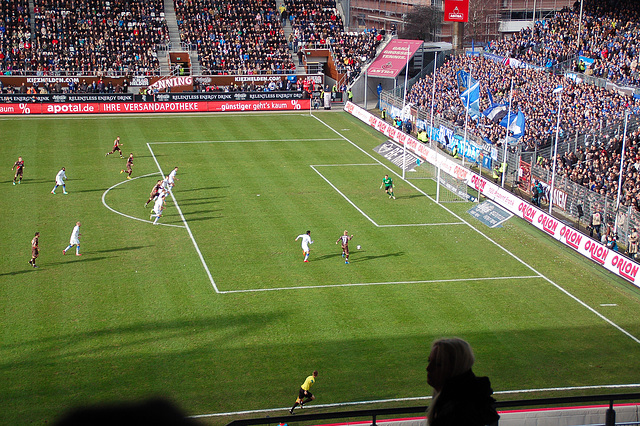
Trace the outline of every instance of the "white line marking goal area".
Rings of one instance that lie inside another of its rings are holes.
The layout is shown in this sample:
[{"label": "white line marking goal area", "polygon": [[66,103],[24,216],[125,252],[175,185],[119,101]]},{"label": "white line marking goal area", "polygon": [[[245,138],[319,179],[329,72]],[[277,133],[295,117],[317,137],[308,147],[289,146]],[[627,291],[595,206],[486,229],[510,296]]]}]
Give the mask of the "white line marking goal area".
[{"label": "white line marking goal area", "polygon": [[391,224],[379,224],[359,207],[346,195],[339,189],[325,176],[317,168],[328,167],[348,167],[367,166],[380,167],[380,164],[376,163],[369,163],[367,164],[338,164],[316,165],[310,165],[311,168],[326,182],[351,205],[361,214],[375,226],[379,228],[382,227],[398,227],[421,226],[431,226],[454,225],[465,225],[462,221],[442,223],[439,222],[427,223]]}]

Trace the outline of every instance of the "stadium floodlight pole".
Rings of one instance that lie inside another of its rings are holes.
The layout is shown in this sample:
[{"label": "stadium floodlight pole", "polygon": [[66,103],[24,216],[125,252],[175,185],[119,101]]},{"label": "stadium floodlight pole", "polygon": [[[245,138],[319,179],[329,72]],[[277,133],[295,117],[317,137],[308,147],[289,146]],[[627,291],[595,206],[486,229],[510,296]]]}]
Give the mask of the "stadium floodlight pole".
[{"label": "stadium floodlight pole", "polygon": [[577,43],[576,50],[579,55],[580,44],[581,28],[583,12],[583,0],[580,0],[580,7],[579,20],[579,24],[577,36]]},{"label": "stadium floodlight pole", "polygon": [[[407,94],[408,74],[408,69],[410,53],[410,45],[407,45],[407,54],[405,72],[404,90],[403,99],[403,106],[401,114],[401,118],[404,119],[405,110],[405,106]],[[405,180],[406,156],[406,138],[403,144],[403,158],[402,175],[402,179]]]},{"label": "stadium floodlight pole", "polygon": [[465,153],[464,153],[467,143],[467,135],[468,119],[469,103],[471,94],[470,90],[471,70],[472,72],[471,64],[469,64],[469,71],[467,81],[467,86],[466,91],[468,92],[467,95],[465,117],[464,137],[462,149],[460,150],[462,153],[462,165],[464,168],[464,163]]},{"label": "stadium floodlight pole", "polygon": [[553,90],[553,94],[558,94],[558,110],[557,115],[556,134],[554,146],[553,161],[552,173],[550,189],[549,196],[549,214],[552,215],[553,197],[555,178],[555,174],[557,159],[557,148],[559,136],[559,130],[561,111],[561,95],[563,90],[563,86],[560,86]]},{"label": "stadium floodlight pole", "polygon": [[434,109],[435,95],[436,81],[435,83],[436,76],[437,54],[436,50],[434,60],[434,68],[432,76],[433,78],[431,106],[430,117],[430,125],[429,144],[432,149],[434,146],[432,142],[432,135],[434,134],[433,129]]},{"label": "stadium floodlight pole", "polygon": [[616,206],[616,215],[614,223],[614,233],[617,232],[618,220],[618,216],[617,212],[620,206],[620,202],[622,185],[622,181],[624,170],[625,149],[628,120],[628,115],[629,111],[627,109],[625,112],[625,120],[623,138],[621,155],[620,166],[619,178],[617,195]]},{"label": "stadium floodlight pole", "polygon": [[[507,162],[507,151],[509,139],[509,135],[511,124],[511,109],[512,103],[513,89],[514,79],[512,73],[510,89],[509,104],[507,118],[506,136],[505,138],[503,158],[503,163]],[[505,175],[506,175],[505,171],[501,166],[502,171],[501,180],[501,187],[504,188],[505,179]]]},{"label": "stadium floodlight pole", "polygon": [[535,26],[535,20],[536,22],[535,18],[536,4],[536,0],[534,0],[533,5],[533,26]]}]

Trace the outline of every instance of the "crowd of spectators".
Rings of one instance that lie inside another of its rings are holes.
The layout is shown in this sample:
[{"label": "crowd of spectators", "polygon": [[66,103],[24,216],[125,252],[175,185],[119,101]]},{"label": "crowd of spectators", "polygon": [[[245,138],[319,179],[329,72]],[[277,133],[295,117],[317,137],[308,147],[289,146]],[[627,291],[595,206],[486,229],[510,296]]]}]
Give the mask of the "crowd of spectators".
[{"label": "crowd of spectators", "polygon": [[268,73],[278,74],[295,72],[295,68],[280,21],[280,15],[273,0],[224,1],[220,0],[175,0],[176,16],[181,33],[182,42],[197,48],[200,64],[204,74],[253,74],[258,70]]},{"label": "crowd of spectators", "polygon": [[16,0],[14,1],[4,1],[0,2],[0,69],[4,72],[11,72],[14,70],[24,69],[25,60],[31,56],[31,33],[30,24],[31,20],[29,10],[28,0]]},{"label": "crowd of spectators", "polygon": [[[552,93],[556,87],[563,85],[560,132],[562,136],[578,134],[598,134],[612,124],[622,122],[626,110],[640,112],[640,101],[632,97],[587,84],[577,84],[574,80],[535,69],[517,69],[484,57],[456,56],[449,57],[436,73],[436,94],[434,106],[434,114],[461,127],[465,124],[465,110],[460,94],[456,77],[457,71],[464,69],[480,82],[480,112],[489,107],[489,92],[495,103],[508,102],[510,95],[511,78],[513,77],[512,111],[521,110],[526,118],[526,131],[521,142],[525,150],[550,145],[555,137],[558,108],[558,97]],[[617,194],[621,155],[622,135],[610,137],[606,143],[558,155],[557,173],[600,194],[615,198]],[[636,208],[640,207],[640,129],[630,133],[625,150],[625,171],[623,177],[623,202]],[[506,134],[506,129],[481,114],[477,121],[471,119],[467,121],[468,131],[493,144],[502,144]],[[430,112],[433,79],[430,75],[415,83],[408,94],[408,101]],[[551,170],[553,160],[545,159],[539,164]]]},{"label": "crowd of spectators", "polygon": [[[0,68],[5,74],[30,73],[41,75],[67,75],[104,74],[151,75],[159,73],[158,48],[169,44],[168,28],[164,15],[164,0],[35,0],[30,13],[28,0],[18,0],[0,3]],[[248,74],[263,73],[284,74],[295,73],[294,55],[306,48],[328,47],[332,50],[338,72],[348,75],[350,82],[358,76],[364,63],[373,59],[382,37],[375,29],[359,33],[345,33],[342,19],[337,12],[335,0],[288,0],[278,9],[274,0],[173,0],[182,43],[196,49],[203,74]],[[291,37],[286,41],[284,27],[291,25]]]},{"label": "crowd of spectators", "polygon": [[[532,28],[526,28],[511,37],[491,42],[488,47],[490,52],[506,57],[512,57],[537,66],[551,68],[566,61],[574,61],[569,65],[576,71],[607,79],[619,84],[640,86],[640,75],[637,68],[640,51],[640,3],[634,0],[584,0],[582,21],[580,25],[579,1],[575,4],[573,9],[564,9],[551,18],[537,21]],[[581,63],[578,56],[587,57],[587,62]],[[593,60],[592,64],[587,63],[589,59]]]},{"label": "crowd of spectators", "polygon": [[382,35],[374,29],[351,33],[345,32],[344,25],[341,17],[337,12],[335,0],[285,0],[286,13],[287,19],[292,27],[292,31],[289,42],[290,48],[299,51],[307,46],[317,48],[326,48],[331,49],[335,62],[337,71],[341,74],[346,74],[349,83],[357,78],[363,66],[374,58],[378,47],[382,40]]},{"label": "crowd of spectators", "polygon": [[[470,70],[472,77],[480,82],[480,112],[490,107],[487,93],[491,93],[494,103],[509,102],[511,80],[513,76],[512,112],[522,111],[526,119],[526,131],[521,142],[525,149],[532,149],[550,144],[555,134],[558,100],[552,93],[557,86],[564,86],[561,118],[561,131],[563,135],[592,133],[622,119],[626,109],[637,110],[640,105],[640,101],[616,92],[586,84],[578,84],[573,80],[535,69],[513,68],[487,58],[460,55],[448,58],[436,73],[436,96],[433,114],[464,127],[465,117],[465,109],[461,100],[456,76],[459,70]],[[506,129],[482,115],[477,121],[468,120],[468,126],[471,132],[483,138],[490,143],[495,144],[506,137]],[[430,111],[431,107],[432,75],[428,75],[414,84],[407,95],[409,102]]]},{"label": "crowd of spectators", "polygon": [[110,73],[119,72],[142,75],[158,74],[159,70],[156,45],[168,43],[168,29],[164,18],[162,0],[112,0],[105,2],[98,0],[36,0],[34,7],[35,31],[35,49],[27,67],[27,71],[61,71],[80,74],[100,72]]}]

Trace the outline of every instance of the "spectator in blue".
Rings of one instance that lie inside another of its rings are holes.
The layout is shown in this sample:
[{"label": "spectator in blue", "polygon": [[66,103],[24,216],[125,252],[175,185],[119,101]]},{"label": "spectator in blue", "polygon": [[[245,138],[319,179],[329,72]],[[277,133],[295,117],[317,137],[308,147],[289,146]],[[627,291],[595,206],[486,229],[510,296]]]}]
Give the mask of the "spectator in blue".
[{"label": "spectator in blue", "polygon": [[377,90],[378,100],[376,108],[379,109],[380,109],[380,98],[382,90],[382,86],[380,82],[377,87]]}]

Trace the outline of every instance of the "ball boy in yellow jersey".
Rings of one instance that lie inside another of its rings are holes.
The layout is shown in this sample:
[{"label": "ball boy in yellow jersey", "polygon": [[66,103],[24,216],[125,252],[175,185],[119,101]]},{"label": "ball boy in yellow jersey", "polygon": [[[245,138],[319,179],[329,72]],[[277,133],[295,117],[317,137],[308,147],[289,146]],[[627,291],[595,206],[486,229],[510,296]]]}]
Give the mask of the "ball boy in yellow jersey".
[{"label": "ball boy in yellow jersey", "polygon": [[305,381],[300,388],[298,397],[292,408],[290,410],[290,414],[294,414],[294,410],[299,404],[301,408],[307,403],[315,399],[315,397],[310,391],[311,386],[314,384],[318,375],[318,371],[316,369],[311,375],[307,377]]}]

